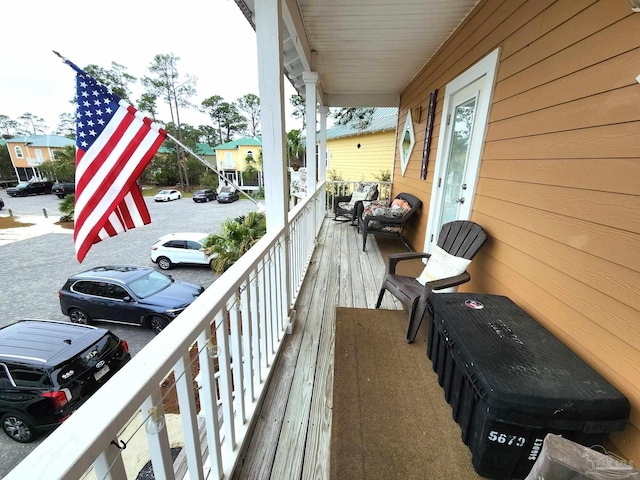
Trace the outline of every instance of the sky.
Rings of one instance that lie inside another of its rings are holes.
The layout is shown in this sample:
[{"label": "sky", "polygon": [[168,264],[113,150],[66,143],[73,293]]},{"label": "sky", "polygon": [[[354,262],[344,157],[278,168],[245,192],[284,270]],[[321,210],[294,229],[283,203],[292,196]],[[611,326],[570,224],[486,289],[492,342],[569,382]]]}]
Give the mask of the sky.
[{"label": "sky", "polygon": [[[197,78],[196,95],[190,101],[197,105],[212,95],[219,95],[229,103],[248,93],[259,95],[255,33],[233,0],[184,0],[178,1],[156,0],[152,2],[132,0],[112,0],[96,3],[77,0],[23,0],[3,3],[1,32],[5,41],[0,53],[0,114],[15,120],[27,112],[44,119],[50,133],[58,126],[60,113],[74,113],[75,72],[52,53],[52,49],[82,68],[92,63],[109,70],[112,62],[125,66],[128,73],[138,78],[151,75],[148,69],[155,55],[171,53],[180,58],[178,69],[182,79],[187,74]],[[194,126],[212,124],[208,116],[191,109],[180,111],[181,121]],[[285,78],[285,95],[286,129],[300,128],[301,122],[290,118],[290,96],[297,93]],[[142,88],[139,83],[131,88],[135,102],[141,96]],[[168,110],[160,109],[160,119],[169,120]]]}]

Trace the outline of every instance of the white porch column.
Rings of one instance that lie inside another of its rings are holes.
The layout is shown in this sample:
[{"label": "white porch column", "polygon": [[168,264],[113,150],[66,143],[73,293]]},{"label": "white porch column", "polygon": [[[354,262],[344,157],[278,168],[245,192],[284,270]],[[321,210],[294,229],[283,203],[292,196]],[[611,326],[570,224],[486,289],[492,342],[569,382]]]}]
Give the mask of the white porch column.
[{"label": "white porch column", "polygon": [[283,303],[283,324],[292,325],[294,314],[292,307],[290,253],[288,215],[289,197],[286,164],[286,133],[284,99],[284,74],[282,43],[282,9],[281,0],[261,0],[255,3],[255,16],[261,121],[263,165],[267,230],[271,232],[284,227],[284,236],[286,240],[281,247],[280,257],[283,264],[284,275],[279,279],[282,293],[287,298]]},{"label": "white porch column", "polygon": [[263,167],[267,230],[280,228],[287,223],[288,203],[287,178],[285,164],[286,152],[285,130],[284,89],[282,41],[282,27],[280,21],[282,14],[280,0],[262,0],[255,3],[255,15],[257,50],[262,139]]},{"label": "white porch column", "polygon": [[302,76],[305,83],[306,103],[306,157],[307,179],[307,194],[310,195],[316,190],[317,177],[316,142],[317,119],[317,86],[318,76],[317,72],[308,72],[304,71]]},{"label": "white porch column", "polygon": [[327,140],[327,126],[326,121],[329,108],[324,106],[317,108],[320,115],[319,151],[318,168],[318,182],[323,182],[326,180],[327,162],[326,148]]}]

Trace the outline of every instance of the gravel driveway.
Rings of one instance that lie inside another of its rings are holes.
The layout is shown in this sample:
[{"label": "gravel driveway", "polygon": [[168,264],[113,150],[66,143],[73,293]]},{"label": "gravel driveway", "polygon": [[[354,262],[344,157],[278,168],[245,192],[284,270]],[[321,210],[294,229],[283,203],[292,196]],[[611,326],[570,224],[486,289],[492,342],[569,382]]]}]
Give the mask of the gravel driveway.
[{"label": "gravel driveway", "polygon": [[[133,264],[158,268],[150,259],[150,246],[162,235],[174,232],[189,232],[219,233],[223,221],[256,210],[255,203],[245,199],[229,204],[220,204],[216,202],[196,203],[189,198],[165,203],[155,203],[152,198],[146,198],[152,220],[151,224],[105,240],[93,246],[81,265],[76,259],[72,234],[52,233],[0,246],[1,293],[0,298],[0,326],[5,326],[17,320],[29,318],[68,321],[68,317],[61,314],[57,293],[69,276],[83,270],[106,264]],[[43,208],[50,217],[59,217],[59,199],[53,195],[42,195],[18,198],[13,198],[0,191],[0,197],[5,201],[5,208],[0,211],[0,216],[9,216],[9,208],[16,217],[31,215],[44,215]],[[20,444],[9,439],[0,430],[0,479],[4,476],[40,442]],[[98,325],[108,328],[127,341],[133,356],[155,337],[151,331],[138,327],[103,323]],[[216,275],[206,267],[177,267],[167,272],[177,280],[183,280],[209,287],[215,282]]]}]

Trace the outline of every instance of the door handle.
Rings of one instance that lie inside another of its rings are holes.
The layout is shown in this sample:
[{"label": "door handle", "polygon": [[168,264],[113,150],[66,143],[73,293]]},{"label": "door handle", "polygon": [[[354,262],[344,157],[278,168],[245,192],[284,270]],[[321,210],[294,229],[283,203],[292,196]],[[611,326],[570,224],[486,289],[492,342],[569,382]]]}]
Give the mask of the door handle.
[{"label": "door handle", "polygon": [[461,198],[457,198],[456,201],[458,203],[464,204],[465,200],[465,198],[463,197],[459,197]]}]

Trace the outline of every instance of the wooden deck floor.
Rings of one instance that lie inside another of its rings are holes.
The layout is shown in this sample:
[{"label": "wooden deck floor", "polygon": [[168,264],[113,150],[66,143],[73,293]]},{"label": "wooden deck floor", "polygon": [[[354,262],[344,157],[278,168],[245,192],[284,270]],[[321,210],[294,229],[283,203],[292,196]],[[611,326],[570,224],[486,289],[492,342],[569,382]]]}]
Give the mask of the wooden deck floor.
[{"label": "wooden deck floor", "polygon": [[[335,322],[335,307],[374,308],[384,270],[384,262],[373,236],[367,240],[367,251],[362,253],[362,240],[355,227],[326,218],[324,222],[312,262],[296,305],[296,319],[292,334],[287,336],[282,351],[274,368],[273,375],[250,443],[245,453],[242,466],[238,467],[234,479],[329,479],[329,457],[332,416],[333,369]],[[402,305],[387,293],[381,308],[390,309],[403,309]]]}]

